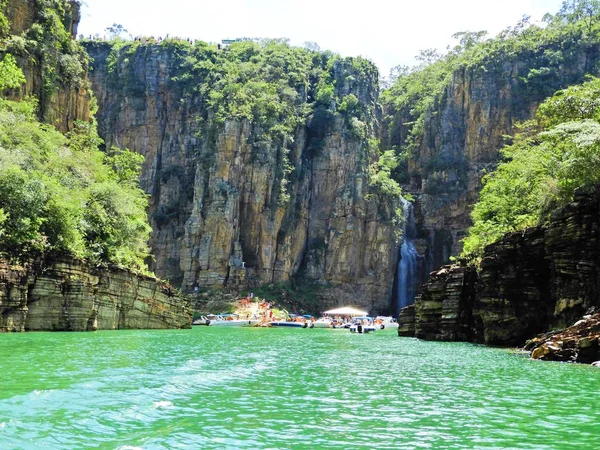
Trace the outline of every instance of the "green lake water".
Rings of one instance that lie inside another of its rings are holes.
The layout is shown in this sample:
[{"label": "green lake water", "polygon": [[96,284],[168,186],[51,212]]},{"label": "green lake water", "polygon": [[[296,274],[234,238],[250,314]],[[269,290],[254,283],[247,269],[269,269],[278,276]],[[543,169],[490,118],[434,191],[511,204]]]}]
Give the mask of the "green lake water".
[{"label": "green lake water", "polygon": [[262,329],[197,327],[188,331],[127,331],[84,333],[37,333],[0,335],[0,449],[64,449],[295,448],[425,448],[600,449],[600,370],[588,366],[531,361],[520,354],[507,350],[457,343],[437,343],[397,337],[392,331],[358,336],[342,330]]}]

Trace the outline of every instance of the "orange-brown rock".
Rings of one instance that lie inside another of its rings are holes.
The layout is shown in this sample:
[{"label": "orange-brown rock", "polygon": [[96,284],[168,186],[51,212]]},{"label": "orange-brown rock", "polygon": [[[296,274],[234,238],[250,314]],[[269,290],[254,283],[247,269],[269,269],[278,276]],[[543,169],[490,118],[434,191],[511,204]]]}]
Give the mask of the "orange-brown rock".
[{"label": "orange-brown rock", "polygon": [[531,358],[536,359],[556,361],[576,362],[590,364],[600,360],[600,314],[594,314],[585,316],[574,324],[562,331],[544,334],[528,341],[524,348],[531,351]]}]

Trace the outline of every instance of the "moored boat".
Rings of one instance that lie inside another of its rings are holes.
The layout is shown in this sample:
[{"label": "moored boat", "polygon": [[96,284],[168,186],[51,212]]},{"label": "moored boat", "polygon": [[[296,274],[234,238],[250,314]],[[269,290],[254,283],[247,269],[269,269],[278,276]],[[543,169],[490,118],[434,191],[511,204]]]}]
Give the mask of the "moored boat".
[{"label": "moored boat", "polygon": [[368,317],[358,317],[354,318],[352,323],[349,328],[351,333],[363,334],[376,331],[378,329],[378,325],[375,325],[372,317]]},{"label": "moored boat", "polygon": [[282,327],[301,328],[308,328],[308,324],[307,322],[285,321],[270,321],[272,322],[268,322],[269,326],[276,327]]},{"label": "moored boat", "polygon": [[313,323],[313,328],[333,328],[333,321],[331,318],[327,317],[322,317],[318,319]]},{"label": "moored boat", "polygon": [[232,314],[225,314],[221,315],[211,315],[203,316],[192,323],[195,325],[217,326],[236,327],[252,327],[258,324],[259,320],[255,318],[251,318],[243,319],[238,316],[240,315]]},{"label": "moored boat", "polygon": [[379,326],[379,330],[392,330],[397,331],[398,327],[398,323],[397,323],[396,319],[390,316],[379,316],[375,318],[375,326]]}]

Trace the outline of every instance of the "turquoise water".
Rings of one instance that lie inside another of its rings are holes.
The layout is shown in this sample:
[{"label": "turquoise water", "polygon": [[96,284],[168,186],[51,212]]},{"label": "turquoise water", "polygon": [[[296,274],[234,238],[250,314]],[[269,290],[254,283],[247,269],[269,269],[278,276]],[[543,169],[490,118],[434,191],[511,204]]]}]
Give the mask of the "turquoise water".
[{"label": "turquoise water", "polygon": [[444,448],[587,449],[600,448],[600,370],[586,366],[537,362],[510,351],[458,343],[436,343],[396,337],[392,331],[358,336],[339,330],[271,329],[231,329],[201,327],[182,331],[127,331],[84,333],[41,333],[0,335],[0,449],[100,449],[259,448]]}]

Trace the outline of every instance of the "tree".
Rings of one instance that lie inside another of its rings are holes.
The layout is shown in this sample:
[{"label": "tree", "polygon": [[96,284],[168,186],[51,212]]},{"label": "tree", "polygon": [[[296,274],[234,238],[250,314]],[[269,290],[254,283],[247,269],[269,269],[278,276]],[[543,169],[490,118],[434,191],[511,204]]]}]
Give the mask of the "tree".
[{"label": "tree", "polygon": [[444,56],[435,49],[426,49],[419,52],[419,54],[415,58],[416,60],[421,62],[424,67],[431,64],[442,59]]},{"label": "tree", "polygon": [[392,67],[389,72],[388,77],[383,77],[380,81],[380,89],[384,90],[391,88],[395,84],[397,79],[401,77],[409,75],[411,71],[410,67],[405,65],[397,65],[399,66]]},{"label": "tree", "polygon": [[15,58],[11,55],[7,54],[4,59],[5,60],[0,61],[0,90],[18,88],[26,81],[23,72],[17,65]]},{"label": "tree", "polygon": [[565,0],[559,12],[552,18],[554,23],[562,24],[563,23],[575,24],[578,28],[582,29],[588,34],[593,34],[600,21],[600,0]]},{"label": "tree", "polygon": [[125,39],[130,36],[128,30],[124,28],[124,26],[120,24],[114,23],[113,25],[106,28],[105,30],[108,34],[109,35],[109,39],[113,40],[116,39]]},{"label": "tree", "polygon": [[457,53],[461,53],[484,41],[488,34],[489,33],[485,30],[474,32],[467,31],[455,33],[452,38],[459,41],[459,45],[454,47],[454,51]]},{"label": "tree", "polygon": [[597,17],[600,13],[600,0],[565,0],[559,12],[556,17],[560,18],[569,22],[576,22],[585,19],[593,19],[597,20]]},{"label": "tree", "polygon": [[311,41],[306,41],[308,42],[304,42],[303,46],[306,50],[313,51],[317,52],[321,50],[319,45],[315,42]]}]

